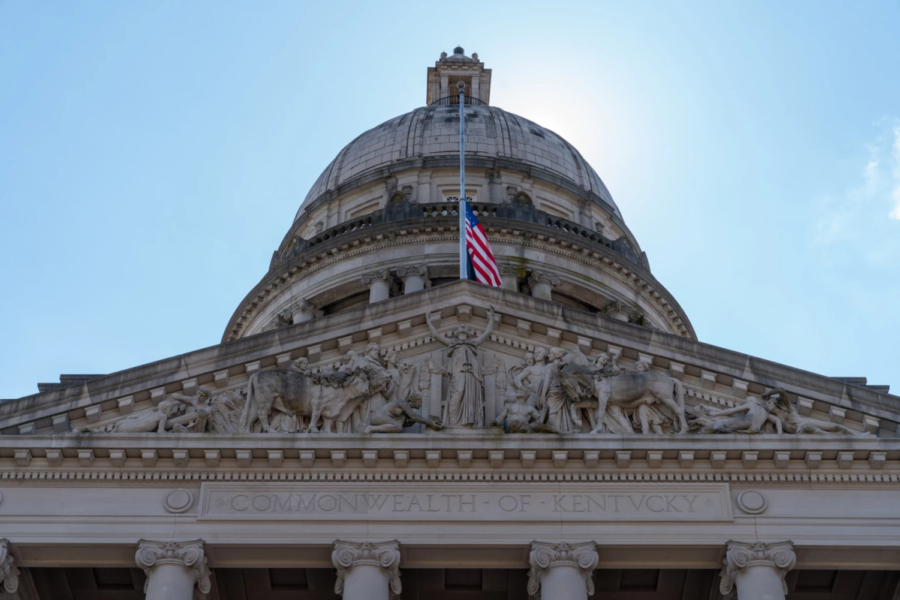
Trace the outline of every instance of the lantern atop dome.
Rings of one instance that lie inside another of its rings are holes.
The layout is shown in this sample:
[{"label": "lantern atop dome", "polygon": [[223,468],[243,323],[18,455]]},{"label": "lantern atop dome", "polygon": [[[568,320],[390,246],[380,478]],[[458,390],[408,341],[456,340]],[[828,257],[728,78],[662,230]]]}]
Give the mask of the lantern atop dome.
[{"label": "lantern atop dome", "polygon": [[446,98],[455,97],[457,93],[457,83],[461,81],[465,84],[470,98],[474,99],[473,104],[489,104],[490,94],[491,70],[484,68],[484,63],[479,62],[477,52],[467,57],[463,48],[458,45],[454,50],[452,56],[442,51],[440,59],[436,62],[434,67],[429,67],[427,75],[427,105],[435,104]]}]

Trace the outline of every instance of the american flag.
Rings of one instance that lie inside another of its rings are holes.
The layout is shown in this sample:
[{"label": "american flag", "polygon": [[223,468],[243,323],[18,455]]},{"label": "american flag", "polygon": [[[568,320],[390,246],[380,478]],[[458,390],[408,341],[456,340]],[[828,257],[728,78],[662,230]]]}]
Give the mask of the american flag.
[{"label": "american flag", "polygon": [[495,259],[483,229],[470,207],[467,201],[464,201],[466,222],[466,247],[468,252],[469,264],[468,278],[490,286],[500,287],[501,280]]}]

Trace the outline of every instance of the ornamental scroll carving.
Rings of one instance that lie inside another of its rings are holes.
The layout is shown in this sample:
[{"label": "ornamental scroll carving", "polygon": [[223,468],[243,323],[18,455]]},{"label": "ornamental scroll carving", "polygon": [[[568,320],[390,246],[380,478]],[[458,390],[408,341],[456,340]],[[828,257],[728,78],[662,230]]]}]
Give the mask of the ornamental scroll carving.
[{"label": "ornamental scroll carving", "polygon": [[796,565],[796,557],[790,541],[777,542],[773,543],[755,542],[748,543],[744,542],[729,541],[727,545],[726,556],[723,560],[723,567],[721,572],[720,591],[724,597],[734,592],[736,575],[743,569],[749,566],[767,566],[777,569],[780,573],[784,594],[789,593],[784,578],[786,573]]},{"label": "ornamental scroll carving", "polygon": [[564,543],[557,544],[537,541],[533,541],[529,560],[530,566],[527,590],[531,596],[540,597],[541,585],[541,580],[546,570],[559,566],[566,566],[578,568],[583,576],[588,596],[594,595],[594,586],[592,574],[598,563],[599,559],[595,542],[588,542],[572,544]]},{"label": "ornamental scroll carving", "polygon": [[337,571],[337,578],[335,584],[335,594],[342,595],[344,590],[345,582],[348,572],[353,567],[359,565],[369,565],[382,568],[388,571],[391,592],[398,597],[402,591],[399,568],[400,554],[398,541],[376,542],[355,542],[336,540],[331,558]]},{"label": "ornamental scroll carving", "polygon": [[150,578],[150,572],[153,567],[164,564],[178,565],[190,570],[194,577],[195,583],[199,592],[205,594],[209,592],[211,587],[210,579],[211,575],[204,552],[204,541],[198,540],[177,542],[173,541],[164,542],[145,540],[140,540],[138,549],[136,553],[136,562],[145,572],[147,576],[144,591],[146,593]]},{"label": "ornamental scroll carving", "polygon": [[3,584],[3,590],[7,593],[12,594],[16,592],[18,588],[18,583],[19,569],[14,565],[15,561],[9,552],[9,542],[5,539],[0,539],[0,580]]}]

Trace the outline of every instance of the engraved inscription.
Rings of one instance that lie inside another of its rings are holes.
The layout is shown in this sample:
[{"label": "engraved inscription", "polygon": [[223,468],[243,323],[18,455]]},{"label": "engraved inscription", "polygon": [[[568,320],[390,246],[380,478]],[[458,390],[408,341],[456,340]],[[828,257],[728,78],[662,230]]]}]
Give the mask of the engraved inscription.
[{"label": "engraved inscription", "polygon": [[491,485],[460,490],[460,486],[433,484],[428,486],[371,484],[331,485],[292,483],[253,484],[208,483],[202,486],[199,519],[236,520],[246,519],[317,520],[411,520],[432,519],[455,520],[521,520],[582,521],[599,520],[676,521],[680,520],[703,521],[733,520],[727,484],[677,485],[638,485],[604,484],[567,486],[564,494],[558,486],[535,485],[531,486]]}]

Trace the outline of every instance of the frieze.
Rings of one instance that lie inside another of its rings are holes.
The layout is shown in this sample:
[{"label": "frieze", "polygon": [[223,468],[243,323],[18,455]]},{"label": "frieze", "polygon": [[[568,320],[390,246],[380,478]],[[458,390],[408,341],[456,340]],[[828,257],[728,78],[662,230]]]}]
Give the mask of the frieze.
[{"label": "frieze", "polygon": [[446,484],[350,484],[337,486],[330,484],[258,483],[204,483],[201,487],[198,520],[332,520],[399,521],[433,519],[452,521],[541,521],[586,522],[609,521],[732,521],[733,517],[728,484],[619,484],[567,485],[563,491],[558,485],[533,484],[526,488],[513,484],[472,485]]}]

